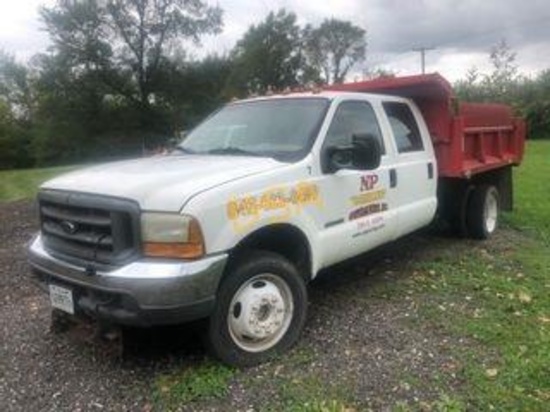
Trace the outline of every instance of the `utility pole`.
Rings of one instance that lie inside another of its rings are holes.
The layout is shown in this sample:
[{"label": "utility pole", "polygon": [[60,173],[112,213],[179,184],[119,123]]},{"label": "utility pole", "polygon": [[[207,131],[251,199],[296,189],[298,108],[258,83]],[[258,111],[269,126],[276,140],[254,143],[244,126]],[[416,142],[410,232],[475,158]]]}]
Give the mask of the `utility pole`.
[{"label": "utility pole", "polygon": [[416,52],[419,52],[421,57],[421,70],[422,74],[425,74],[425,55],[427,51],[433,50],[436,48],[434,47],[428,47],[425,46],[421,47],[413,48],[412,50]]}]

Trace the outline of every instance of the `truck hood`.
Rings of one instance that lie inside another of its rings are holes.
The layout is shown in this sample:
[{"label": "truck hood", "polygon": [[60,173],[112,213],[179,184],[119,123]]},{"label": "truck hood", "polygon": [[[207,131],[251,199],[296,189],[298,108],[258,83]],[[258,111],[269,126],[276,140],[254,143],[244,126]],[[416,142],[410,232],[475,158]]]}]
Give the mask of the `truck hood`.
[{"label": "truck hood", "polygon": [[83,192],[131,199],[137,201],[143,210],[152,210],[178,212],[189,199],[196,194],[234,180],[280,167],[285,164],[272,159],[255,157],[182,155],[180,156],[165,156],[118,162],[95,166],[62,175],[43,184],[40,188],[47,189]]}]

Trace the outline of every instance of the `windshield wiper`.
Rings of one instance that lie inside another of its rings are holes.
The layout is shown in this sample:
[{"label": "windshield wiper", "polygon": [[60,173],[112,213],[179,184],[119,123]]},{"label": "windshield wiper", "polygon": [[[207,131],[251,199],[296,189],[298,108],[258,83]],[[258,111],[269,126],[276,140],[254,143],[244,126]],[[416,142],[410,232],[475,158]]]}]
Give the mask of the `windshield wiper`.
[{"label": "windshield wiper", "polygon": [[211,154],[217,154],[224,155],[224,154],[233,155],[258,156],[265,156],[263,155],[258,153],[252,152],[242,149],[235,147],[227,147],[223,148],[218,148],[210,150],[204,153]]}]

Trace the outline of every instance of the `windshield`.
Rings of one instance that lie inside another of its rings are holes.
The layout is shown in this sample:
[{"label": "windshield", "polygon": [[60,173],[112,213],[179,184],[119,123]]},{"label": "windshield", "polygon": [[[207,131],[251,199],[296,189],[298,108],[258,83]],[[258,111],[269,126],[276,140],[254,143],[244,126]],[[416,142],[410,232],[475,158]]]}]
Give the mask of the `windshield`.
[{"label": "windshield", "polygon": [[282,160],[291,160],[303,157],[309,149],[321,123],[329,103],[325,98],[286,98],[263,100],[233,104],[226,106],[202,123],[189,134],[183,143],[179,145],[179,149],[189,153],[264,156],[272,157]]}]

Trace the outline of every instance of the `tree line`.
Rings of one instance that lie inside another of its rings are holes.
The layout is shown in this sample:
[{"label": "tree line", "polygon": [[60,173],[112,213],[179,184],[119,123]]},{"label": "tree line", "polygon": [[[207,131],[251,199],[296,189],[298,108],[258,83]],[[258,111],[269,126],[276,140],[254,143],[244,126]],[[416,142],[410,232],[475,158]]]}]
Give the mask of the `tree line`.
[{"label": "tree line", "polygon": [[[266,18],[248,29],[230,52],[197,59],[190,54],[191,45],[199,46],[202,37],[220,34],[223,24],[223,11],[200,0],[58,0],[54,6],[41,8],[40,15],[52,45],[47,52],[35,55],[26,63],[19,62],[11,55],[0,51],[0,169],[55,165],[120,158],[139,155],[177,138],[211,111],[233,98],[309,84],[321,85],[341,82],[365,60],[367,46],[365,30],[347,21],[327,19],[317,26],[298,24],[296,14],[284,9],[269,13]],[[469,77],[458,85],[460,95],[476,100],[497,98],[518,105],[539,103],[530,119],[540,127],[540,137],[550,130],[542,110],[547,110],[544,91],[537,85],[550,77],[542,74],[534,80],[526,80],[511,72],[504,78],[487,80],[472,70]],[[528,82],[533,93],[539,93],[534,100],[519,98]],[[505,85],[497,97],[493,84]],[[501,74],[506,71],[500,66],[494,70]],[[515,67],[513,58],[505,68]]]},{"label": "tree line", "polygon": [[528,138],[535,139],[550,139],[550,69],[543,70],[534,77],[528,77],[519,74],[519,68],[516,61],[517,55],[510,47],[504,38],[490,49],[489,56],[493,69],[489,74],[481,74],[474,66],[468,71],[465,78],[459,81],[454,85],[457,96],[462,100],[477,102],[499,102],[508,104],[515,108],[516,113],[526,119],[528,128]]}]

